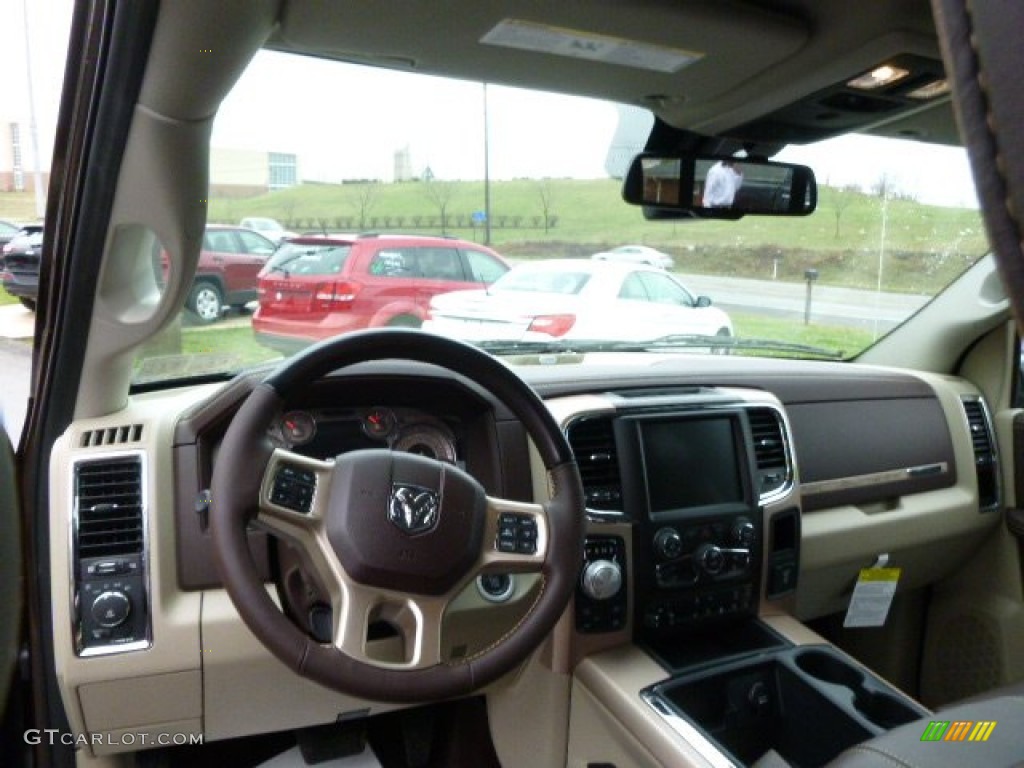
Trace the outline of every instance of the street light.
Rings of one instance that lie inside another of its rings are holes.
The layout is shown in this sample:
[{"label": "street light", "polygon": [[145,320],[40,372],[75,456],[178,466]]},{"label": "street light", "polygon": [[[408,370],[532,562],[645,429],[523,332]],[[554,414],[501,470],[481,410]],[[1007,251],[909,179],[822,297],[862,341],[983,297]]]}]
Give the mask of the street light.
[{"label": "street light", "polygon": [[886,182],[882,189],[881,222],[875,300],[875,309],[873,325],[873,340],[877,340],[879,333],[880,298],[883,281],[884,259],[886,245],[887,221],[889,194],[889,186]]},{"label": "street light", "polygon": [[34,189],[36,217],[42,219],[45,213],[45,206],[43,194],[38,137],[31,62],[31,50],[28,14],[28,0],[23,0],[23,23],[26,61],[27,90],[29,113],[29,130],[34,160]]},{"label": "street light", "polygon": [[491,217],[489,163],[489,130],[488,107],[488,95],[487,84],[486,81],[483,85],[483,112],[484,136],[484,245],[491,246]]}]

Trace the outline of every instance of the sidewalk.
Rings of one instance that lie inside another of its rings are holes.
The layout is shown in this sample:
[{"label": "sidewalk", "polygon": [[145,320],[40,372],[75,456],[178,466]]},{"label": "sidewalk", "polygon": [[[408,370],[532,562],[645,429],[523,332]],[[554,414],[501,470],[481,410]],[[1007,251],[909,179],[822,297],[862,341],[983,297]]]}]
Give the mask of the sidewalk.
[{"label": "sidewalk", "polygon": [[9,305],[0,306],[0,338],[15,339],[30,339],[34,334],[35,314],[18,303]]}]

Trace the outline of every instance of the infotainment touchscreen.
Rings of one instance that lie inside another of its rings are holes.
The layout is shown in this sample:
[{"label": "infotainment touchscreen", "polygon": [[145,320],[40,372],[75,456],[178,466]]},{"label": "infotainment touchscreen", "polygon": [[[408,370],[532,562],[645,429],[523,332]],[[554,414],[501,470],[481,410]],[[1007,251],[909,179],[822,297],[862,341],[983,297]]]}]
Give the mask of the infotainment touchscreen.
[{"label": "infotainment touchscreen", "polygon": [[640,428],[650,513],[657,513],[740,502],[744,501],[744,487],[740,472],[734,418],[725,415],[679,419],[642,421]]}]

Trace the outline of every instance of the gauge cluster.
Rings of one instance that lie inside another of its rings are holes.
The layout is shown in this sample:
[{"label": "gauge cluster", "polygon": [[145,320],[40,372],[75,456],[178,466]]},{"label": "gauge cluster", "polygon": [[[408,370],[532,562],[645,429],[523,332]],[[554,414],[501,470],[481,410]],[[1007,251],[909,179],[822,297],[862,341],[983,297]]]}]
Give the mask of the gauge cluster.
[{"label": "gauge cluster", "polygon": [[453,464],[460,464],[457,435],[448,422],[418,409],[372,406],[363,408],[325,408],[306,410],[289,410],[276,419],[270,430],[270,439],[279,445],[304,455],[322,459],[333,457],[354,450],[385,447],[397,451],[413,453]]}]

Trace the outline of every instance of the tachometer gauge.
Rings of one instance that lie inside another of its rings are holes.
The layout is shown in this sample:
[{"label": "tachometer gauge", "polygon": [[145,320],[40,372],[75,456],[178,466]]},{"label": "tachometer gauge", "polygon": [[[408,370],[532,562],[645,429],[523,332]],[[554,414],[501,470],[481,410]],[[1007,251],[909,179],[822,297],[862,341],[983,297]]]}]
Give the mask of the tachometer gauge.
[{"label": "tachometer gauge", "polygon": [[415,424],[404,428],[392,446],[394,450],[416,454],[453,464],[456,464],[456,451],[454,437],[438,426],[431,424]]},{"label": "tachometer gauge", "polygon": [[304,411],[291,411],[282,416],[280,424],[283,440],[292,445],[302,445],[312,440],[316,433],[316,422],[312,415]]},{"label": "tachometer gauge", "polygon": [[362,427],[366,435],[372,439],[383,440],[387,438],[393,431],[397,423],[397,418],[394,412],[387,408],[378,408],[371,409],[363,416]]}]

